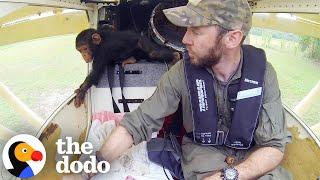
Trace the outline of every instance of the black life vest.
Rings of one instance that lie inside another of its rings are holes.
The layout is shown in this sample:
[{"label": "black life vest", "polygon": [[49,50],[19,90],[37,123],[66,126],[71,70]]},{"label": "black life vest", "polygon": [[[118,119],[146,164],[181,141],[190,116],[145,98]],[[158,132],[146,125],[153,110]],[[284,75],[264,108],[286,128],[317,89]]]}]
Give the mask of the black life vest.
[{"label": "black life vest", "polygon": [[188,53],[185,53],[184,61],[185,72],[191,107],[192,111],[193,125],[193,132],[187,134],[188,137],[192,137],[195,142],[204,145],[224,145],[232,148],[241,149],[247,149],[251,147],[253,139],[253,135],[257,125],[260,111],[262,104],[264,85],[264,78],[266,66],[266,57],[264,51],[249,45],[245,45],[242,47],[243,53],[243,61],[241,78],[238,84],[233,85],[228,87],[228,93],[229,99],[234,99],[230,106],[235,111],[231,112],[232,119],[232,123],[227,132],[223,131],[217,127],[218,117],[216,100],[214,90],[214,80],[212,76],[205,68],[197,67],[191,64]]}]

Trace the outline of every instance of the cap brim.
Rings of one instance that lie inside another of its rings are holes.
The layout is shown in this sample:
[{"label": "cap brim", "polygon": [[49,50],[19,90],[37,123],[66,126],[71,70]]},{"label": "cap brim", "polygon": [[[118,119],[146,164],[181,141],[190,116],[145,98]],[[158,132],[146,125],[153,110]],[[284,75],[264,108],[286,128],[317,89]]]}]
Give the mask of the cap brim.
[{"label": "cap brim", "polygon": [[179,7],[172,8],[166,9],[164,9],[163,12],[167,18],[170,22],[177,26],[184,27],[191,27],[206,26],[210,25],[217,24],[216,22],[212,21],[209,20],[200,14],[193,10],[187,6],[181,6]]}]

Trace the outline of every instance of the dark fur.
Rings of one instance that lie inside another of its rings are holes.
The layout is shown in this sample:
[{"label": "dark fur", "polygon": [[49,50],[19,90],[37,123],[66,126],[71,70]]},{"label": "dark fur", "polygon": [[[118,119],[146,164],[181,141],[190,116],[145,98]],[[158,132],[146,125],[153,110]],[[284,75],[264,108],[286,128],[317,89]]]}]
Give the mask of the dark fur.
[{"label": "dark fur", "polygon": [[[84,93],[93,85],[97,85],[101,77],[107,66],[112,64],[119,63],[124,60],[132,56],[133,56],[137,59],[145,58],[153,60],[162,61],[164,60],[168,62],[175,61],[173,51],[160,47],[153,43],[148,39],[130,31],[124,31],[114,32],[107,30],[102,30],[88,29],[83,31],[77,36],[76,41],[76,47],[83,45],[88,45],[92,53],[93,58],[93,67],[91,73],[87,77],[84,82],[80,87],[79,90],[83,93],[81,98],[84,98]],[[95,32],[101,35],[101,43],[98,45],[93,44],[92,40],[92,36]]]}]

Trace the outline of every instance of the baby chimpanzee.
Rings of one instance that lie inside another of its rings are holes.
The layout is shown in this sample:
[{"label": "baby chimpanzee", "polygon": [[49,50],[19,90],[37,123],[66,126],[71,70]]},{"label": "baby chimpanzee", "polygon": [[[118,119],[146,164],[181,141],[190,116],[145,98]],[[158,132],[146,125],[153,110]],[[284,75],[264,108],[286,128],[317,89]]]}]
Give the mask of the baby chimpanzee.
[{"label": "baby chimpanzee", "polygon": [[122,67],[126,64],[132,63],[136,62],[135,58],[147,58],[153,60],[163,61],[164,60],[168,62],[175,62],[179,60],[180,56],[178,52],[174,52],[164,48],[159,47],[148,39],[133,32],[127,31],[112,32],[112,31],[104,29],[86,29],[78,34],[76,41],[76,48],[81,54],[86,63],[92,62],[92,70],[85,80],[77,90],[75,90],[76,96],[75,102],[75,106],[78,107],[83,103],[86,91],[93,85],[97,85],[101,77],[107,66],[118,63],[122,63]]}]

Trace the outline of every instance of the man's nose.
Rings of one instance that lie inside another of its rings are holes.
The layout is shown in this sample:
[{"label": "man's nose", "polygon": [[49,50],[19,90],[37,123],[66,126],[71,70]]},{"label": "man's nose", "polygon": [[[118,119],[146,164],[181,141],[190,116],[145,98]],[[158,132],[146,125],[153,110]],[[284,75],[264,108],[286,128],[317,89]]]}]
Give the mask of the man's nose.
[{"label": "man's nose", "polygon": [[188,28],[182,40],[182,43],[186,45],[192,45],[192,42],[190,34],[190,30]]}]

